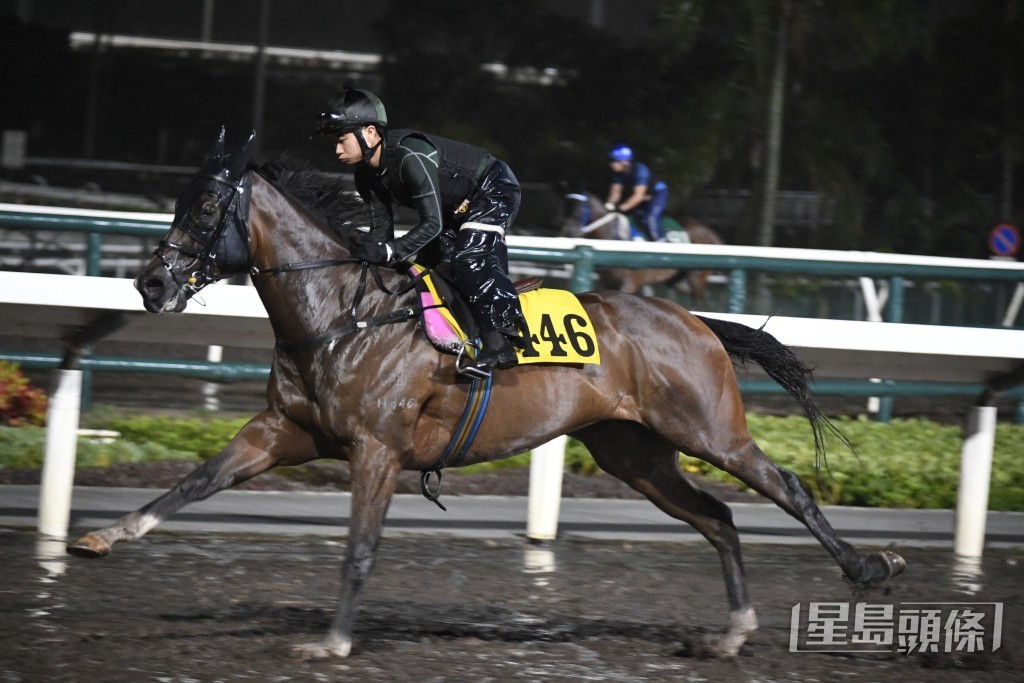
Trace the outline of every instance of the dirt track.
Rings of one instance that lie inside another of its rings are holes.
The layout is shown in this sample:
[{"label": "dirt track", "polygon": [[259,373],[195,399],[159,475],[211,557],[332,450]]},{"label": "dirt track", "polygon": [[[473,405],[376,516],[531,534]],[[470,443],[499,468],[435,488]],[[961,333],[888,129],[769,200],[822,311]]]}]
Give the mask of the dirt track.
[{"label": "dirt track", "polygon": [[[341,661],[298,661],[288,646],[318,638],[330,623],[337,591],[343,539],[187,538],[158,533],[95,562],[57,555],[40,563],[33,533],[0,531],[0,554],[6,571],[0,610],[0,681],[283,681],[292,680],[415,681],[666,681],[927,681],[931,683],[1022,680],[1024,629],[1024,552],[988,551],[978,576],[965,579],[950,552],[930,549],[904,549],[909,569],[887,589],[856,597],[818,547],[747,545],[746,566],[761,627],[736,660],[706,658],[704,641],[726,625],[724,591],[717,557],[706,544],[561,542],[543,550],[511,540],[485,541],[449,538],[386,539],[358,621],[353,656]],[[857,602],[904,604],[912,602],[1004,602],[1003,645],[998,651],[972,654],[824,654],[789,652],[791,608],[799,602]]]}]

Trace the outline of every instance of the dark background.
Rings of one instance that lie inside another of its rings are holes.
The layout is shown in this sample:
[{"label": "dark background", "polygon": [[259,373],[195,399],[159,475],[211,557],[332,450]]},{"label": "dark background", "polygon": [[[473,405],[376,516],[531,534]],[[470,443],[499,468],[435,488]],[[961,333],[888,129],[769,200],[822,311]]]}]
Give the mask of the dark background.
[{"label": "dark background", "polygon": [[[393,125],[418,128],[484,145],[509,161],[529,190],[523,203],[526,220],[548,230],[557,223],[557,207],[548,205],[563,189],[605,191],[608,179],[605,155],[612,142],[625,139],[672,187],[671,212],[703,219],[735,244],[756,244],[766,168],[768,104],[778,45],[785,57],[784,107],[774,245],[985,257],[990,227],[1004,220],[1020,224],[1022,103],[1024,13],[1021,0],[839,0],[828,2],[713,0],[673,3],[656,0],[529,0],[488,4],[469,0],[368,2],[289,0],[0,0],[0,130],[26,130],[28,165],[2,169],[4,180],[77,186],[90,181],[110,190],[137,191],[140,176],[150,192],[174,193],[180,178],[32,164],[37,159],[89,159],[194,168],[223,124],[235,142],[256,126],[264,159],[286,152],[336,171],[329,143],[308,139],[314,116],[348,78],[381,94]],[[380,55],[371,67],[316,58],[282,59],[210,55],[195,49],[108,47],[69,39],[70,31],[183,40],[259,45]],[[204,7],[213,11],[204,30]]]}]

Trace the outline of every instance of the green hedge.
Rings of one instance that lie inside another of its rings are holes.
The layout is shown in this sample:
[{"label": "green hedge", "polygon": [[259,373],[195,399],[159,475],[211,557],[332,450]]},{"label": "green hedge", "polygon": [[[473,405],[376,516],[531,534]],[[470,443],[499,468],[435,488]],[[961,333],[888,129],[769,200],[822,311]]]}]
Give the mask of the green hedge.
[{"label": "green hedge", "polygon": [[[832,448],[820,471],[815,468],[815,457],[809,424],[800,416],[777,417],[748,414],[749,429],[769,458],[797,474],[819,503],[876,507],[929,508],[954,508],[956,500],[963,429],[920,419],[894,420],[888,425],[860,419],[837,419],[836,424],[856,446],[857,454],[840,447]],[[99,411],[88,414],[82,425],[118,431],[123,437],[108,445],[83,438],[79,440],[78,466],[105,466],[118,462],[141,462],[172,459],[202,460],[220,451],[249,418],[222,418],[204,414],[184,418],[152,415],[127,416],[118,413]],[[989,509],[1024,511],[1024,426],[998,424]],[[0,427],[0,468],[40,468],[45,448],[45,432],[37,427]],[[582,475],[597,474],[598,468],[582,444],[570,439],[566,455],[567,470]],[[733,477],[697,459],[681,456],[681,467],[688,472],[739,484]],[[528,466],[528,453],[503,460],[455,470],[466,473]]]},{"label": "green hedge", "polygon": [[[885,425],[861,419],[839,419],[834,422],[856,447],[856,454],[842,447],[832,448],[820,471],[815,469],[815,456],[809,427],[806,421],[797,416],[779,417],[748,415],[749,429],[765,453],[780,465],[796,473],[819,503],[876,507],[923,508],[953,508],[956,502],[963,428],[917,419],[895,420]],[[1024,511],[1024,427],[1000,423],[997,427],[989,509]],[[699,460],[683,456],[681,461],[684,469],[723,481],[739,482],[729,475]]]},{"label": "green hedge", "polygon": [[[120,463],[153,462],[171,460],[201,460],[194,452],[173,449],[156,442],[137,443],[119,438],[109,443],[104,443],[81,436],[78,440],[76,463],[77,467],[105,467]],[[39,469],[42,465],[45,453],[45,429],[34,426],[0,427],[0,468],[21,469]]]}]

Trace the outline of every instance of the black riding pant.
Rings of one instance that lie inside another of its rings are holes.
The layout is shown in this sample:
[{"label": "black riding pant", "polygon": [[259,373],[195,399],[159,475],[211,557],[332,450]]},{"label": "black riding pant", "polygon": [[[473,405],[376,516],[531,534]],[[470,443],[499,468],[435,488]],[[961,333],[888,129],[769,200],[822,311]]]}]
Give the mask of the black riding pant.
[{"label": "black riding pant", "polygon": [[451,263],[456,281],[473,312],[482,330],[496,329],[510,336],[518,336],[527,333],[525,319],[508,273],[508,260],[505,236],[519,209],[521,194],[520,186],[511,170],[505,162],[495,161],[480,180],[479,188],[471,200],[465,221],[460,225],[455,239]]}]

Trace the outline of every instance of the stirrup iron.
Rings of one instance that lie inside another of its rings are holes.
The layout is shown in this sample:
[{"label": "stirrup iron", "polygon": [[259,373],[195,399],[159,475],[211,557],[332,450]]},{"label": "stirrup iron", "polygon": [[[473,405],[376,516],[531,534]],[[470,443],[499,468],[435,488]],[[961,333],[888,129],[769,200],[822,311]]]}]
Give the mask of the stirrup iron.
[{"label": "stirrup iron", "polygon": [[473,358],[469,357],[467,352],[469,348],[474,348],[478,353],[482,348],[482,342],[476,343],[467,339],[463,344],[458,353],[455,361],[455,365],[457,373],[477,380],[486,380],[491,377],[492,371],[486,371],[472,366]]}]

